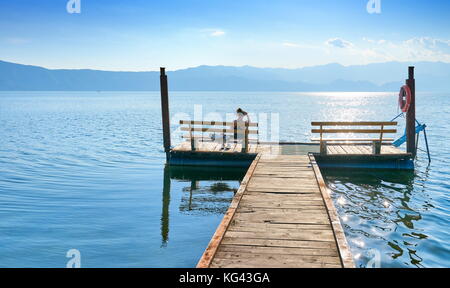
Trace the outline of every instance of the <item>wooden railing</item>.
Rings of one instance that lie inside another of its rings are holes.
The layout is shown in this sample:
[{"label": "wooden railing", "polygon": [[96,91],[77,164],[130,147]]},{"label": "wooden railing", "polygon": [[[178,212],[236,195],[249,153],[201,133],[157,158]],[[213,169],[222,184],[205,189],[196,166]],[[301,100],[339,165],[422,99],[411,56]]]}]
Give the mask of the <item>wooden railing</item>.
[{"label": "wooden railing", "polygon": [[[249,139],[249,135],[258,135],[258,123],[232,121],[234,122],[212,121],[200,121],[180,120],[180,125],[184,125],[179,130],[188,132],[188,134],[182,135],[182,137],[189,140],[191,144],[191,150],[195,152],[197,142],[222,142],[222,148],[225,148],[225,145],[230,142],[235,143],[242,142],[242,152],[248,153],[249,143],[251,141],[258,141],[258,139]],[[206,132],[209,135],[205,135]],[[216,134],[218,134],[218,138]]]},{"label": "wooden railing", "polygon": [[[311,141],[320,141],[320,154],[327,154],[327,144],[342,145],[362,144],[369,143],[372,145],[372,154],[381,154],[381,144],[389,144],[395,139],[391,138],[384,138],[385,134],[397,133],[397,129],[386,129],[385,126],[396,126],[398,122],[381,122],[371,121],[369,122],[311,122],[311,126],[319,126],[319,128],[314,128],[310,131],[313,133],[320,134],[320,138],[312,138]],[[324,134],[377,134],[378,138],[324,138]],[[350,126],[353,128],[347,128],[344,126]],[[364,127],[357,129],[352,127]]]}]

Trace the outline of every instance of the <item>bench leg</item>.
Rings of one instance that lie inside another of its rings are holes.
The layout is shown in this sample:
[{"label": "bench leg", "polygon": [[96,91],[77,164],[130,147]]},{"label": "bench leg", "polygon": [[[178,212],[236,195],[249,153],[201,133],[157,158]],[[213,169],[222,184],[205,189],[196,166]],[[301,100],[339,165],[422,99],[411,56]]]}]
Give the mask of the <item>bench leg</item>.
[{"label": "bench leg", "polygon": [[246,127],[246,130],[244,132],[244,137],[242,145],[242,153],[248,153],[248,144],[249,146],[248,141],[249,143],[248,138],[248,127]]},{"label": "bench leg", "polygon": [[226,136],[225,132],[222,136],[222,149],[225,149],[226,141]]},{"label": "bench leg", "polygon": [[373,141],[372,144],[372,154],[378,155],[381,154],[381,141]]},{"label": "bench leg", "polygon": [[327,143],[325,141],[321,141],[320,144],[320,154],[322,155],[326,155],[327,153]]},{"label": "bench leg", "polygon": [[195,142],[195,140],[192,136],[191,141],[191,150],[194,151],[195,151],[195,145],[196,147]]}]

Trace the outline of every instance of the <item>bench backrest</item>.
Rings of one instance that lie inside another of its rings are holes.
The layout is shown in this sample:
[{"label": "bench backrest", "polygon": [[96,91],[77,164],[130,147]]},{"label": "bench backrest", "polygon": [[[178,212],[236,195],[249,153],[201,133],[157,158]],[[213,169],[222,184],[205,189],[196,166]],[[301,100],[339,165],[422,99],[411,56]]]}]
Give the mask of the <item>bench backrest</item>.
[{"label": "bench backrest", "polygon": [[[319,126],[319,128],[313,128],[310,132],[320,134],[320,142],[323,138],[323,134],[343,134],[347,133],[374,134],[379,134],[379,141],[383,141],[383,136],[386,134],[396,133],[397,130],[389,127],[390,126],[396,126],[398,122],[381,122],[371,121],[369,122],[311,122],[311,126]],[[365,127],[363,128],[353,128],[355,127]],[[346,127],[351,126],[351,129]],[[388,129],[384,127],[388,126]]]},{"label": "bench backrest", "polygon": [[[216,141],[209,138],[210,134],[216,135],[215,139],[220,140],[224,146],[226,142],[236,142],[240,139],[242,139],[242,152],[248,152],[249,135],[259,135],[258,127],[258,123],[248,122],[239,122],[235,121],[231,122],[217,121],[202,121],[180,120],[181,131],[186,131],[189,133],[182,137],[191,140],[191,150],[195,150],[196,140],[199,139],[202,141]],[[205,133],[209,134],[205,137]]]}]

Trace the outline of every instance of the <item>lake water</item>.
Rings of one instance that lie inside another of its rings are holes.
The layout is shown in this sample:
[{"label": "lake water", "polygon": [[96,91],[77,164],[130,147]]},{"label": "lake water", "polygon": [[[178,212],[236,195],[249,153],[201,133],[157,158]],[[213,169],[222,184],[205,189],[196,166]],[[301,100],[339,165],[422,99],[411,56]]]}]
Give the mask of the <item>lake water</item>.
[{"label": "lake water", "polygon": [[[165,168],[165,156],[163,152],[159,92],[0,92],[0,246],[0,267],[65,267],[68,260],[66,253],[72,248],[81,252],[81,267],[194,267],[222,218],[246,170],[201,170]],[[450,153],[448,132],[450,105],[449,94],[417,93],[417,119],[428,124],[427,132],[433,161],[429,166],[424,151],[419,151],[415,172],[395,171],[345,171],[327,170],[323,173],[341,217],[357,266],[363,267],[381,263],[381,267],[450,267],[450,194],[449,173]],[[173,130],[177,128],[175,120],[193,116],[194,110],[201,111],[205,118],[224,117],[239,106],[253,113],[255,121],[274,123],[279,119],[279,139],[287,141],[309,141],[311,120],[389,120],[398,114],[396,93],[327,93],[173,92],[169,95]],[[180,142],[179,133],[174,133],[173,143]],[[401,137],[404,119],[399,119]]]}]

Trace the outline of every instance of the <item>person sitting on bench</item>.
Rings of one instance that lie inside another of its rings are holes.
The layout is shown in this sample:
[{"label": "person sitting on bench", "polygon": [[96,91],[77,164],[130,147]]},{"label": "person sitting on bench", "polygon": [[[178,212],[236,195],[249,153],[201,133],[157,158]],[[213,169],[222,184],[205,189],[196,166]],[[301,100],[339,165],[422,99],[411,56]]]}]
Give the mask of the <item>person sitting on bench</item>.
[{"label": "person sitting on bench", "polygon": [[[251,122],[248,113],[240,108],[239,107],[236,111],[237,119],[235,120],[239,122],[237,123],[243,123],[247,122],[249,123]],[[247,121],[244,121],[244,117],[248,118],[247,119]]]},{"label": "person sitting on bench", "polygon": [[[250,123],[250,118],[247,112],[240,108],[239,107],[236,111],[236,119],[233,123],[233,125],[229,128],[233,130],[236,128],[237,127],[238,130],[243,130],[246,124],[246,123]],[[235,140],[234,135],[230,135],[226,136],[226,146],[224,142],[222,145],[223,145],[222,149],[227,150],[231,148],[230,144],[230,140],[232,141],[241,142],[243,141],[244,135],[241,133],[237,133],[236,138]],[[235,126],[235,125],[236,122],[236,127]]]}]

